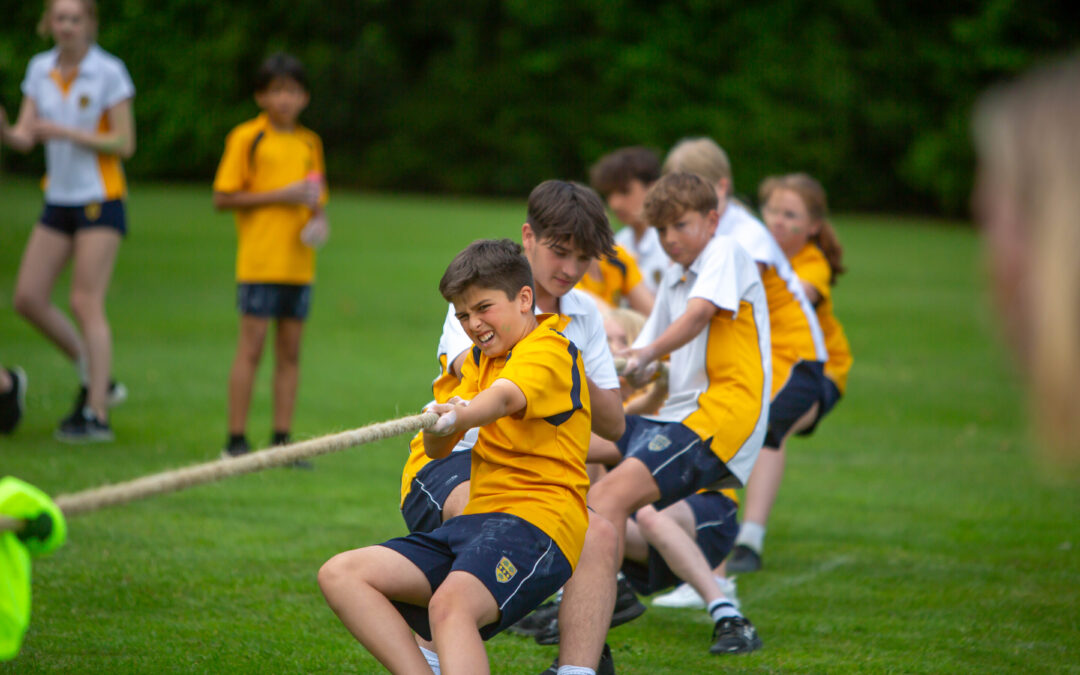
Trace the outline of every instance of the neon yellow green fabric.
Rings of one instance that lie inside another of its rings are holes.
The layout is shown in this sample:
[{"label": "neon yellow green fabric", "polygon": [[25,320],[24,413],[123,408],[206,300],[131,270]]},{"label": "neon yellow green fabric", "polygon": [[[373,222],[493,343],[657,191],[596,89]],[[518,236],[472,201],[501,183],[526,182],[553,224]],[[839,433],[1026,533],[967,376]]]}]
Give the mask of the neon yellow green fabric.
[{"label": "neon yellow green fabric", "polygon": [[32,519],[45,512],[53,523],[49,534],[43,541],[32,537],[24,542],[29,553],[36,556],[52,552],[61,546],[66,539],[66,523],[61,511],[46,493],[30,484],[11,476],[7,476],[0,480],[0,514],[13,518]]},{"label": "neon yellow green fabric", "polygon": [[24,542],[13,532],[0,533],[0,661],[12,660],[18,653],[29,624],[31,607],[31,555],[48,553],[62,545],[66,538],[66,525],[62,512],[46,494],[29,484],[10,476],[0,479],[0,515],[23,519],[33,519],[44,513],[48,514],[52,522],[51,532],[43,539],[29,538]]},{"label": "neon yellow green fabric", "polygon": [[14,533],[8,532],[0,535],[0,661],[12,660],[19,652],[23,638],[29,624],[31,604],[31,573],[30,556],[25,546]]}]

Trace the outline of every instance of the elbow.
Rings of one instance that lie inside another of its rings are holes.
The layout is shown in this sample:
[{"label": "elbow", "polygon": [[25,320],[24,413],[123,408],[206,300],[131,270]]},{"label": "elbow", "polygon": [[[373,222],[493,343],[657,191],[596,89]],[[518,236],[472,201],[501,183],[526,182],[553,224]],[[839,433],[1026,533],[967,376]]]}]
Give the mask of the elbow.
[{"label": "elbow", "polygon": [[218,211],[224,210],[228,207],[226,194],[218,192],[213,192],[212,199],[213,207]]},{"label": "elbow", "polygon": [[608,414],[599,414],[594,417],[594,432],[602,438],[613,442],[619,440],[625,432],[626,422],[621,405],[619,405],[618,410]]}]

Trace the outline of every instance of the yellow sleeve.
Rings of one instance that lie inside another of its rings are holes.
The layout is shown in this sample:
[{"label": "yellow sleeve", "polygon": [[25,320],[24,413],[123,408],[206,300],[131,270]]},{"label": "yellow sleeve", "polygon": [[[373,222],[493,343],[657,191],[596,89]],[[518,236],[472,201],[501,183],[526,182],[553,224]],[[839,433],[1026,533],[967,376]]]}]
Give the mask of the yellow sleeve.
[{"label": "yellow sleeve", "polygon": [[636,261],[625,248],[617,245],[616,250],[617,258],[622,262],[626,269],[623,279],[622,294],[625,296],[643,280],[639,267]]},{"label": "yellow sleeve", "polygon": [[831,269],[823,254],[812,244],[807,244],[807,247],[792,259],[792,267],[799,279],[813,286],[823,298],[829,298],[831,294]]},{"label": "yellow sleeve", "polygon": [[525,419],[546,419],[554,416],[571,414],[582,407],[582,388],[586,385],[581,370],[578,366],[580,360],[577,347],[551,329],[538,328],[551,333],[517,346],[498,377],[511,381],[520,388],[526,399]]},{"label": "yellow sleeve", "polygon": [[458,396],[466,400],[472,400],[480,390],[479,382],[480,374],[477,355],[480,351],[474,347],[466,357],[462,365],[461,380],[453,390],[445,399],[448,400],[454,396]]},{"label": "yellow sleeve", "polygon": [[213,184],[213,190],[217,192],[230,193],[243,191],[247,188],[249,179],[249,161],[248,154],[252,140],[244,128],[237,127],[226,137],[225,150],[218,167]]},{"label": "yellow sleeve", "polygon": [[313,167],[323,178],[323,190],[320,199],[320,205],[325,206],[328,201],[329,195],[328,185],[326,179],[326,172],[323,145],[320,137],[316,134],[312,133],[313,141],[312,145],[313,149]]}]

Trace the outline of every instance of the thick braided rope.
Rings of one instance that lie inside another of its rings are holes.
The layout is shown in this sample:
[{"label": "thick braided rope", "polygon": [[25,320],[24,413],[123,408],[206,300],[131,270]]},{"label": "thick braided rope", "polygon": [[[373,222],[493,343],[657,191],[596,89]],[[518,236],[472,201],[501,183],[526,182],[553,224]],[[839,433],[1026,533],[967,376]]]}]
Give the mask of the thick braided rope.
[{"label": "thick braided rope", "polygon": [[[428,412],[370,425],[291,444],[142,477],[127,482],[109,485],[55,498],[55,503],[67,517],[91,512],[107,507],[169,493],[235,476],[288,465],[300,460],[336,452],[359,445],[381,440],[431,427],[438,418],[437,414]],[[25,521],[0,517],[0,532],[20,530]]]}]

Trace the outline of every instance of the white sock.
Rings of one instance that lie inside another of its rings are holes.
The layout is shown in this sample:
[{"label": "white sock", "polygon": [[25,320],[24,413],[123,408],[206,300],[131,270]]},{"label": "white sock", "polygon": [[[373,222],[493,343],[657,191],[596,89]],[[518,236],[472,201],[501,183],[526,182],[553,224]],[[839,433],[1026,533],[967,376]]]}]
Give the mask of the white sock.
[{"label": "white sock", "polygon": [[557,675],[596,675],[595,670],[581,666],[566,666],[558,666]]},{"label": "white sock", "polygon": [[742,616],[732,602],[725,598],[721,598],[710,603],[707,609],[714,623],[725,617],[735,617]]},{"label": "white sock", "polygon": [[432,670],[434,675],[441,675],[441,671],[439,657],[437,653],[420,645],[420,649],[429,666]]},{"label": "white sock", "polygon": [[736,539],[736,545],[744,545],[752,549],[759,554],[763,551],[763,542],[766,530],[764,526],[754,522],[744,521],[741,526],[739,533]]},{"label": "white sock", "polygon": [[81,386],[88,386],[89,380],[87,363],[85,357],[80,355],[74,363]]}]

